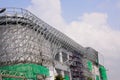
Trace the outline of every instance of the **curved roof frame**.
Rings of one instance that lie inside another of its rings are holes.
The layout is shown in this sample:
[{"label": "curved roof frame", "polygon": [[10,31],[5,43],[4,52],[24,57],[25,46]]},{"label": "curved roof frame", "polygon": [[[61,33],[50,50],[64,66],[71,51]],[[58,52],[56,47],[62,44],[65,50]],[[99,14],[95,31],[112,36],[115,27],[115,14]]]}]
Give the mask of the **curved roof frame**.
[{"label": "curved roof frame", "polygon": [[[47,39],[51,42],[52,42],[59,45],[62,43],[65,47],[66,45],[66,48],[72,49],[80,53],[82,52],[80,51],[84,52],[84,48],[74,41],[64,34],[48,24],[43,21],[27,10],[26,9],[18,8],[6,8],[6,10],[2,13],[0,13],[0,17],[6,16],[4,17],[7,18],[11,19],[8,17],[16,18],[16,17],[20,19],[17,19],[18,23],[21,19],[21,21],[27,21],[25,22],[28,23],[32,25],[36,25],[34,27],[30,27],[32,28],[36,31],[41,34]],[[8,20],[6,19],[6,24]],[[24,20],[23,19],[24,17]]]}]

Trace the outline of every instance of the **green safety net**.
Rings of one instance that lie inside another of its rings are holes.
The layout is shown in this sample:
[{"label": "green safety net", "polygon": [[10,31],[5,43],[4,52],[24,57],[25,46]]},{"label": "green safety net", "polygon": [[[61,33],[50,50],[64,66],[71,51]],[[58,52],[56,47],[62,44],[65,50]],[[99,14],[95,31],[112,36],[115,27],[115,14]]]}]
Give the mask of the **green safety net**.
[{"label": "green safety net", "polygon": [[108,80],[107,77],[106,70],[104,66],[100,66],[99,70],[100,70],[101,79],[104,80]]},{"label": "green safety net", "polygon": [[[40,75],[49,76],[49,69],[43,66],[35,64],[27,63],[25,64],[19,64],[8,66],[4,66],[0,67],[0,70],[5,70],[9,71],[13,72],[11,71],[15,72],[19,72],[20,74],[20,71],[22,76],[22,73],[25,73],[25,77],[29,79],[35,79],[37,75]],[[5,78],[5,80],[18,80],[16,79],[15,79],[9,78],[11,79]],[[17,75],[12,73],[11,73],[10,75]],[[19,80],[21,80],[21,79],[17,79]],[[18,74],[18,76],[19,76],[19,75]]]},{"label": "green safety net", "polygon": [[97,74],[96,76],[96,80],[100,80],[100,78]]},{"label": "green safety net", "polygon": [[70,79],[69,75],[65,75],[64,78],[64,80],[70,80]]},{"label": "green safety net", "polygon": [[23,79],[11,78],[4,78],[1,80],[23,80]]},{"label": "green safety net", "polygon": [[92,62],[88,60],[87,63],[88,68],[91,72],[92,70]]}]

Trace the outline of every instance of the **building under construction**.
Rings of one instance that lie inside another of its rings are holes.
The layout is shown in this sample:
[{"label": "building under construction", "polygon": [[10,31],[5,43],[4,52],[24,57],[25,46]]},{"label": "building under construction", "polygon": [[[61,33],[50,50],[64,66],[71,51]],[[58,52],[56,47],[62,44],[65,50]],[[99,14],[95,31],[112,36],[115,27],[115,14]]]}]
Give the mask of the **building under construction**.
[{"label": "building under construction", "polygon": [[107,80],[106,70],[104,66],[99,64],[98,53],[97,51],[89,47],[83,47],[62,33],[40,19],[27,10],[20,8],[1,8],[0,11],[0,80],[54,80],[57,75],[61,74],[64,78],[64,80]]}]

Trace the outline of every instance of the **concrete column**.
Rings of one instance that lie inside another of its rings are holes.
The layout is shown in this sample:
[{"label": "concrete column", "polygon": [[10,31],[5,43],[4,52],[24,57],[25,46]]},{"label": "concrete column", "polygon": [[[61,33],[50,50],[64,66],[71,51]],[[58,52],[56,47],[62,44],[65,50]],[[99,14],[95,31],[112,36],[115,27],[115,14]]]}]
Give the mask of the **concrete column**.
[{"label": "concrete column", "polygon": [[48,80],[54,80],[54,79],[57,74],[54,66],[51,66],[49,67],[50,75]]},{"label": "concrete column", "polygon": [[0,74],[0,80],[2,80],[2,76]]},{"label": "concrete column", "polygon": [[[62,53],[62,52],[59,53],[60,57],[60,62],[63,63],[63,57],[61,56],[63,56]],[[61,70],[61,74],[64,78],[64,72],[65,71]]]},{"label": "concrete column", "polygon": [[62,69],[61,73],[64,78],[64,71]]},{"label": "concrete column", "polygon": [[60,61],[61,62],[63,62],[62,53],[62,52],[59,53]]},{"label": "concrete column", "polygon": [[67,60],[69,60],[69,54],[67,52]]},{"label": "concrete column", "polygon": [[71,71],[69,69],[69,74],[70,80],[72,80]]}]

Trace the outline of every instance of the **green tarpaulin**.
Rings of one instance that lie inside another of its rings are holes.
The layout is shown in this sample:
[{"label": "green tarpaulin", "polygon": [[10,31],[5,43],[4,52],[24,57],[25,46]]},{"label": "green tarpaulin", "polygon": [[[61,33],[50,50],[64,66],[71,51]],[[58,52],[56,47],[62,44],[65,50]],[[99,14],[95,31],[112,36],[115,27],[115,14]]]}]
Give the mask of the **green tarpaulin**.
[{"label": "green tarpaulin", "polygon": [[64,78],[64,80],[70,80],[70,77],[67,75],[65,75]]},{"label": "green tarpaulin", "polygon": [[[35,64],[27,63],[25,64],[19,64],[7,66],[4,66],[0,67],[0,70],[8,71],[11,76],[12,74],[12,76],[17,74],[13,73],[15,72],[19,73],[18,76],[19,76],[21,72],[21,76],[24,72],[25,75],[24,76],[29,79],[34,79],[35,80],[36,76],[39,75],[49,76],[49,69],[43,66]],[[5,78],[5,80],[16,80],[18,79],[14,79],[10,78],[12,79]],[[11,74],[10,73],[11,70]],[[20,78],[19,80],[21,80]]]},{"label": "green tarpaulin", "polygon": [[96,80],[100,80],[100,78],[97,74],[96,76]]},{"label": "green tarpaulin", "polygon": [[104,66],[100,66],[99,70],[100,70],[101,79],[104,80],[108,80],[107,77],[106,70]]},{"label": "green tarpaulin", "polygon": [[88,60],[87,63],[88,68],[91,72],[92,70],[92,62]]}]

